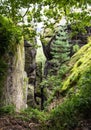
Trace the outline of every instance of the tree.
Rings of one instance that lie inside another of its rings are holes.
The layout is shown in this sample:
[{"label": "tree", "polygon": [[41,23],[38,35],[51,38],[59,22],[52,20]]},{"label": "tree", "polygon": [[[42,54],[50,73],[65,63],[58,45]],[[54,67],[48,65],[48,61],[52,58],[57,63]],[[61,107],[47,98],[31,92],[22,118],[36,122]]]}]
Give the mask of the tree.
[{"label": "tree", "polygon": [[[72,0],[68,1],[64,0],[58,1],[52,0],[54,1],[46,0],[36,0],[36,2],[32,0],[0,0],[0,14],[1,14],[8,17],[9,19],[10,17],[15,24],[21,23],[25,24],[25,22],[24,20],[26,16],[28,21],[29,26],[28,27],[32,26],[36,32],[35,28],[36,30],[37,26],[37,23],[41,23],[40,22],[44,23],[43,30],[44,30],[43,32],[42,39],[44,42],[45,36],[43,37],[46,28],[50,28],[50,29],[54,30],[53,32],[55,32],[55,24],[58,24],[62,17],[63,16],[65,16],[67,22],[69,23],[73,22],[72,21],[74,10],[75,9],[77,9],[81,8],[82,11],[86,9],[87,9],[88,5],[91,4],[90,0],[84,1],[86,0],[79,0],[81,1],[75,0],[74,1]],[[85,13],[84,12],[85,18],[85,23],[87,23],[88,19],[88,18],[85,17],[89,14],[90,10],[89,10],[87,14]],[[87,24],[80,24],[80,28],[87,25]],[[32,36],[34,37],[38,34],[36,33]],[[74,19],[77,19],[77,17],[74,17]],[[82,14],[79,13],[81,17]],[[74,8],[73,10],[73,6]],[[82,23],[81,21],[80,23]],[[83,22],[83,19],[82,20]],[[78,25],[78,22],[77,23]]]},{"label": "tree", "polygon": [[[26,15],[27,15],[28,10],[29,12],[29,7],[30,9],[32,5],[30,4],[35,4],[37,2],[38,3],[42,1],[40,0],[38,0],[35,2],[31,0],[18,0],[20,1],[16,0],[3,0],[5,1],[1,0],[0,1],[0,13],[4,15],[4,16],[8,16],[7,17],[12,19],[14,23],[16,23],[22,21],[25,16]],[[23,15],[21,12],[22,9],[26,9],[25,13]]]},{"label": "tree", "polygon": [[70,51],[70,46],[68,42],[68,36],[66,35],[68,35],[66,30],[68,29],[63,26],[61,27],[60,27],[59,31],[53,44],[52,45],[52,51],[51,52],[53,56],[53,59],[50,61],[53,62],[55,65],[57,70],[55,71],[57,72],[60,70],[58,69],[62,69],[60,68],[71,58],[69,57]]},{"label": "tree", "polygon": [[[70,51],[70,46],[68,41],[69,37],[68,38],[67,30],[66,26],[62,26],[58,29],[60,30],[57,32],[55,37],[56,37],[54,41],[51,44],[51,49],[52,59],[50,60],[49,61],[52,66],[51,67],[48,72],[48,75],[47,75],[45,80],[44,78],[41,84],[42,87],[43,85],[43,91],[44,91],[43,95],[45,95],[47,100],[48,100],[48,98],[52,97],[53,94],[56,93],[55,95],[56,95],[58,99],[58,95],[57,92],[59,92],[58,89],[61,88],[63,79],[67,76],[65,74],[67,73],[68,69],[67,65],[70,59],[70,55],[69,57]],[[50,93],[49,95],[45,92],[49,91],[47,92]],[[44,105],[44,102],[43,103]]]}]

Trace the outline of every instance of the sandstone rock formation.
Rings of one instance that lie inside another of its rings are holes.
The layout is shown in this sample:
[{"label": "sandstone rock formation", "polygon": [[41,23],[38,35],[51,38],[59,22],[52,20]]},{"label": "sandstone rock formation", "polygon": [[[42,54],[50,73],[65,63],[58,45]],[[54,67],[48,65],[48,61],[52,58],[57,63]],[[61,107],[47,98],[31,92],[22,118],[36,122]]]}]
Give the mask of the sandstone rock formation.
[{"label": "sandstone rock formation", "polygon": [[16,107],[16,111],[20,111],[18,110],[26,108],[27,96],[27,91],[28,85],[26,72],[24,70],[25,60],[24,53],[24,49],[23,42],[21,42],[21,43],[17,45],[16,50],[12,56],[11,52],[10,54],[6,54],[3,58],[3,60],[9,59],[7,61],[7,67],[6,76],[4,82],[3,91],[2,93],[0,105],[2,106],[2,104],[7,105],[11,105],[11,104],[15,106]]}]

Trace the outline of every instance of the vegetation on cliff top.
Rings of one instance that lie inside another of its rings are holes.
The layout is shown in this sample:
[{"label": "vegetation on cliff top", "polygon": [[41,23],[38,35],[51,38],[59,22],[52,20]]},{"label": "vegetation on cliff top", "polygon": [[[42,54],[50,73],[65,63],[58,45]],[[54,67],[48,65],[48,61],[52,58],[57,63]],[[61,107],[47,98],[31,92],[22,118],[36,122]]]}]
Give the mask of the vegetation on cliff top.
[{"label": "vegetation on cliff top", "polygon": [[8,52],[12,51],[13,54],[13,50],[11,49],[14,49],[16,43],[17,44],[18,44],[20,40],[22,35],[21,34],[21,29],[20,28],[15,26],[12,21],[12,20],[2,16],[1,14],[0,17],[0,56],[1,56]]}]

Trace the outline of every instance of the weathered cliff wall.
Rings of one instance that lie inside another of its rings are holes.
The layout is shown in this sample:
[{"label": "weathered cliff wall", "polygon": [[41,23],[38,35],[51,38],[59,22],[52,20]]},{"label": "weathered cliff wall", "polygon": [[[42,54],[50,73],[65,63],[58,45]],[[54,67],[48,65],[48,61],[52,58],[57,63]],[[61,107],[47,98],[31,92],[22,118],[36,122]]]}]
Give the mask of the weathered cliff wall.
[{"label": "weathered cliff wall", "polygon": [[40,84],[42,80],[42,62],[36,61],[36,55],[37,51],[34,47],[33,44],[29,43],[28,41],[24,40],[25,54],[25,70],[27,73],[29,86],[28,89],[28,95],[27,100],[28,98],[27,102],[28,106],[35,107],[36,107],[40,108],[41,106],[41,88]]},{"label": "weathered cliff wall", "polygon": [[5,57],[7,58],[4,60],[8,59],[7,62],[7,67],[6,76],[4,80],[4,84],[1,98],[1,102],[0,104],[3,105],[11,105],[11,104],[15,106],[16,107],[16,111],[20,111],[18,110],[23,109],[26,107],[27,97],[27,90],[28,84],[26,72],[24,70],[25,57],[24,56],[24,45],[22,41],[19,45],[18,43],[16,47],[16,52],[15,50],[14,54],[11,53],[4,57],[3,56],[3,61]]},{"label": "weathered cliff wall", "polygon": [[27,102],[28,106],[34,106],[34,95],[35,91],[36,77],[36,59],[35,61],[36,55],[36,50],[33,46],[32,44],[28,43],[28,41],[24,40],[25,54],[25,70],[27,74],[28,78],[28,85],[29,83],[28,91],[28,95],[27,100],[28,98]]}]

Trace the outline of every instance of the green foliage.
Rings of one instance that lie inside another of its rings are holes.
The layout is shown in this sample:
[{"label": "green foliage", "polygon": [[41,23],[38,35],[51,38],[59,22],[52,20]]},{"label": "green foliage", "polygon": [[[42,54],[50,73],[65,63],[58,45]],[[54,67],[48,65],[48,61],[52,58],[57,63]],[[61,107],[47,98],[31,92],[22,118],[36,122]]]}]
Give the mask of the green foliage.
[{"label": "green foliage", "polygon": [[[83,80],[87,81],[87,79],[85,80],[88,71],[89,73],[90,71],[90,58],[91,54],[90,53],[91,49],[90,44],[91,46],[91,41],[90,43],[80,49],[72,58],[70,62],[70,69],[72,66],[72,70],[71,70],[69,78],[66,80],[66,83],[65,81],[62,89],[64,90],[68,89],[68,90],[72,88],[72,87],[76,88],[77,91],[79,85],[85,81]],[[74,64],[74,68],[73,66]]]},{"label": "green foliage", "polygon": [[[57,32],[56,40],[52,43],[51,48],[51,53],[53,57],[54,58],[50,61],[53,66],[50,70],[49,74],[48,74],[46,79],[43,79],[42,84],[41,82],[41,86],[45,87],[44,88],[44,94],[47,99],[47,102],[45,102],[46,106],[48,103],[49,105],[51,101],[56,98],[60,98],[58,97],[58,93],[60,93],[60,89],[62,86],[62,82],[64,81],[62,81],[66,76],[66,74],[68,70],[69,69],[67,65],[70,58],[69,55],[70,50],[70,46],[68,42],[68,38],[67,34],[66,29],[65,27],[60,27],[58,34]],[[50,94],[47,94],[48,93]],[[60,94],[59,95],[60,97]]]},{"label": "green foliage", "polygon": [[[55,83],[54,87],[55,86],[61,86],[62,79],[64,78],[66,73],[68,70],[67,64],[70,58],[69,56],[70,50],[70,46],[68,42],[68,36],[66,31],[66,27],[61,27],[59,30],[58,35],[57,33],[56,39],[53,44],[52,47],[51,54],[52,52],[53,58],[51,61],[54,65],[54,69],[53,67],[52,70],[51,69],[53,75],[52,78],[53,76],[52,84],[53,86],[53,80]],[[51,77],[50,78],[51,80]]]},{"label": "green foliage", "polygon": [[18,119],[19,117],[25,120],[30,120],[31,119],[36,122],[41,122],[46,120],[47,116],[45,113],[45,112],[37,110],[39,109],[34,109],[30,107],[22,111],[21,112],[19,116],[18,114]]},{"label": "green foliage", "polygon": [[[18,0],[20,1],[16,0],[3,0],[5,1],[0,0],[0,14],[1,14],[8,17],[9,19],[10,17],[15,24],[16,24],[20,22],[24,22],[22,21],[24,16],[27,14],[29,7],[31,7],[31,4],[36,4],[36,2],[39,3],[42,1],[40,0],[38,0],[35,2],[31,0],[26,0],[28,1],[24,0]],[[21,11],[23,7],[23,10],[25,8],[26,9],[27,7],[27,11],[22,15]]]},{"label": "green foliage", "polygon": [[15,44],[18,44],[21,39],[21,31],[19,27],[14,26],[11,20],[6,18],[7,17],[4,17],[0,15],[0,56],[5,54],[6,52],[13,51],[11,50],[15,48],[12,47],[15,47]]},{"label": "green foliage", "polygon": [[[73,23],[73,17],[75,20],[77,25],[79,24],[79,30],[83,30],[83,26],[89,25],[90,23],[90,14],[89,16],[90,10],[87,11],[87,8],[89,4],[91,4],[90,0],[87,1],[83,0],[77,1],[79,0],[72,0],[68,1],[64,0],[58,1],[52,0],[54,1],[46,0],[36,0],[36,2],[32,0],[13,0],[1,0],[0,3],[0,14],[1,14],[8,17],[9,19],[10,17],[15,24],[20,23],[26,24],[24,20],[27,15],[28,23],[31,24],[36,28],[36,23],[44,22],[44,28],[48,28],[46,27],[52,28],[53,31],[55,27],[54,25],[59,23],[63,15],[64,16],[65,16],[68,22],[69,23]],[[75,9],[82,9],[82,13],[75,13],[73,10],[72,12],[73,7]],[[22,11],[22,9],[24,9],[27,11]],[[81,21],[83,22],[78,22],[78,20]],[[52,22],[52,20],[53,18],[54,22]],[[79,18],[80,16],[80,20]],[[75,27],[77,28],[77,26]]]},{"label": "green foliage", "polygon": [[86,34],[86,30],[85,27],[90,26],[91,26],[91,25],[90,21],[91,17],[89,13],[91,13],[87,10],[85,9],[81,12],[82,11],[78,12],[74,11],[74,12],[69,13],[68,18],[69,23],[71,23],[71,27],[73,32],[71,33],[71,37],[72,37],[80,33],[85,34]]},{"label": "green foliage", "polygon": [[[76,125],[77,127],[78,122],[87,118],[90,118],[91,116],[90,112],[91,114],[90,106],[91,108],[91,98],[89,96],[91,95],[88,95],[88,96],[82,93],[78,96],[79,95],[74,95],[72,98],[65,100],[63,104],[59,105],[58,107],[53,110],[52,111],[50,115],[49,120],[51,120],[50,123],[51,121],[50,125],[51,123],[50,128],[50,130],[53,129],[53,130],[58,129],[66,130],[70,130],[75,128]],[[85,91],[87,95],[88,92],[89,91]],[[89,94],[91,93],[90,91]]]},{"label": "green foliage", "polygon": [[[58,67],[58,70],[56,71],[59,71],[59,68],[61,70],[62,65],[66,64],[66,62],[70,59],[69,56],[70,50],[70,46],[68,42],[68,38],[67,34],[66,29],[65,27],[61,27],[59,30],[57,37],[56,35],[56,40],[54,42],[52,46],[52,51],[51,52],[53,56],[52,62],[55,64],[56,68]],[[66,65],[63,67],[65,70]]]},{"label": "green foliage", "polygon": [[[91,118],[91,83],[91,62],[90,58],[91,54],[91,41],[90,43],[86,45],[82,48],[73,56],[71,60],[70,65],[72,65],[72,68],[70,73],[68,79],[66,79],[63,85],[63,90],[67,90],[65,94],[66,97],[65,98],[64,102],[57,107],[53,110],[52,111],[49,118],[50,121],[49,126],[49,130],[61,129],[62,130],[70,130],[76,128],[74,127],[78,125],[78,122],[82,120]],[[61,93],[62,95],[62,90]]]},{"label": "green foliage", "polygon": [[36,32],[33,27],[29,26],[31,27],[27,26],[24,26],[23,24],[23,33],[24,39],[25,39],[31,43],[32,44],[34,44],[34,37],[36,36]]},{"label": "green foliage", "polygon": [[55,129],[53,130],[60,128],[58,129],[67,130],[65,129],[69,130],[74,128],[76,124],[77,127],[78,122],[82,120],[91,118],[91,91],[91,76],[90,78],[91,68],[88,73],[88,71],[87,69],[85,80],[84,78],[79,86],[79,89],[80,91],[74,95],[74,94],[69,98],[65,100],[63,104],[60,105],[51,112],[51,114],[50,119],[52,123],[50,127],[53,127],[50,129]]},{"label": "green foliage", "polygon": [[8,106],[4,106],[0,108],[0,115],[2,115],[5,114],[3,115],[8,114],[14,114],[15,112],[15,107],[12,105],[6,105]]},{"label": "green foliage", "polygon": [[[54,89],[56,86],[60,84],[60,80],[61,80],[60,78],[58,83],[58,79],[56,82],[56,79],[57,77],[53,75],[52,76],[48,75],[47,78],[48,79],[43,79],[43,83],[42,81],[41,86],[49,87],[50,90]],[[55,82],[54,83],[54,81],[55,81]]]},{"label": "green foliage", "polygon": [[73,47],[73,52],[76,53],[80,48],[78,44],[75,44]]}]

